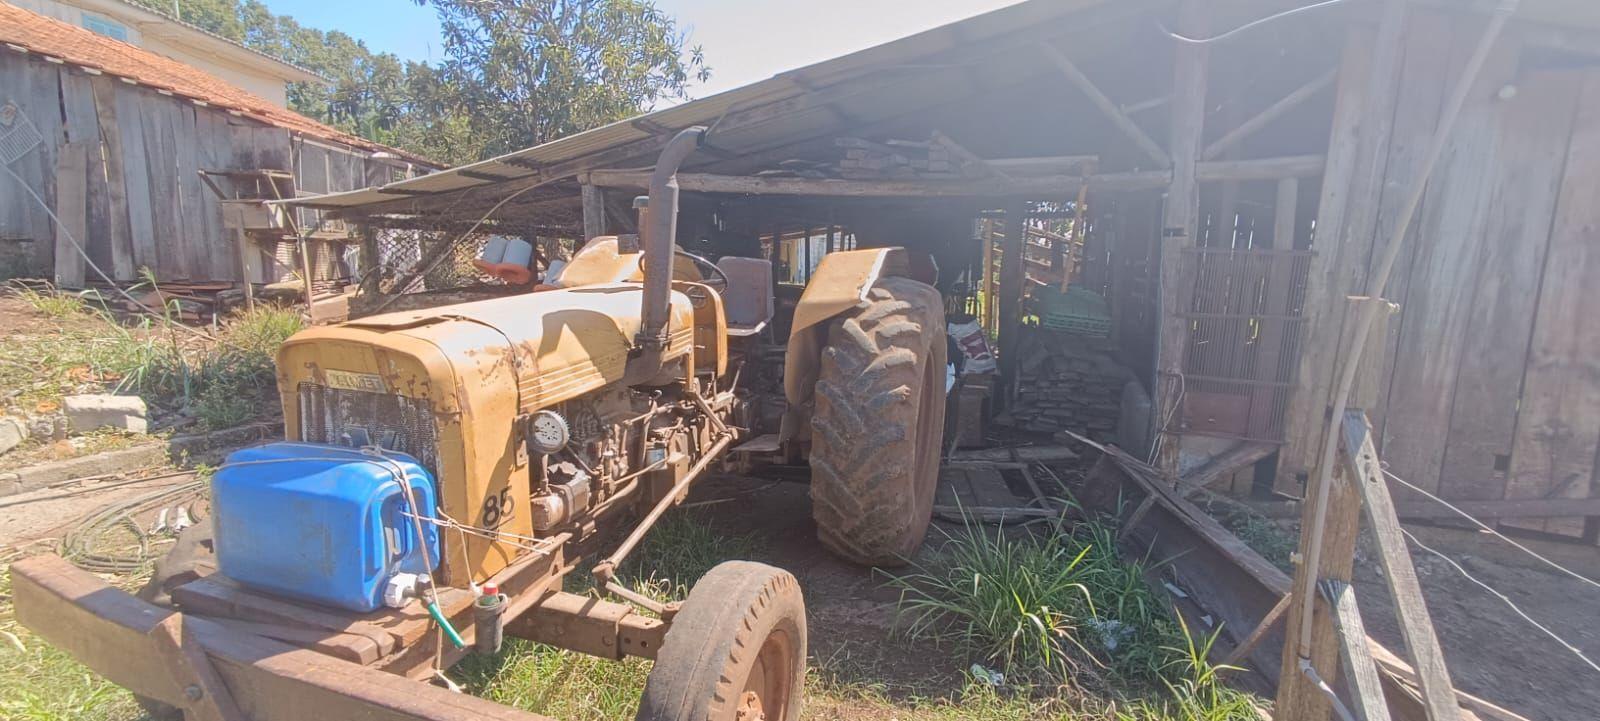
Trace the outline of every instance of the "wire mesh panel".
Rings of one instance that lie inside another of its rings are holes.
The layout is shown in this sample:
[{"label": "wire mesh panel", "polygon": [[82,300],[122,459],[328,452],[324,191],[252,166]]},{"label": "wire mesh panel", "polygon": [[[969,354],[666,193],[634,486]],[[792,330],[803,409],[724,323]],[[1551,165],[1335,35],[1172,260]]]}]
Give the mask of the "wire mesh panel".
[{"label": "wire mesh panel", "polygon": [[1194,279],[1193,294],[1184,316],[1188,321],[1190,333],[1184,357],[1183,400],[1184,424],[1187,432],[1263,441],[1282,441],[1290,391],[1300,350],[1304,291],[1312,252],[1304,250],[1194,248],[1185,250],[1185,272]]}]

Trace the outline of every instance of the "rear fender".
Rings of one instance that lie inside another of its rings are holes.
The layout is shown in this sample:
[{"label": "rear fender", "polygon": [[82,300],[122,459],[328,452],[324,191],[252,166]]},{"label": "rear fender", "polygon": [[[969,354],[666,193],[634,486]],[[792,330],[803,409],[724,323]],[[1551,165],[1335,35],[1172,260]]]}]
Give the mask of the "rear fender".
[{"label": "rear fender", "polygon": [[910,276],[911,270],[907,252],[901,248],[883,248],[828,253],[822,260],[809,280],[796,308],[786,351],[784,379],[787,408],[783,418],[779,436],[781,441],[808,439],[814,392],[829,320],[865,304],[868,293],[880,278],[890,276]]}]

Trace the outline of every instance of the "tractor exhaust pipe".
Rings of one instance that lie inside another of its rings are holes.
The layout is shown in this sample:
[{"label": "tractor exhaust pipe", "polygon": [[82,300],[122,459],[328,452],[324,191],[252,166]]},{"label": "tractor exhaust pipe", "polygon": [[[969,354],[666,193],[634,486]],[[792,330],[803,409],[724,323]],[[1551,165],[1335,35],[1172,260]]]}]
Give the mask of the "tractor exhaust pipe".
[{"label": "tractor exhaust pipe", "polygon": [[643,293],[640,327],[634,341],[634,355],[629,364],[627,375],[630,383],[641,383],[653,378],[661,369],[667,341],[667,330],[679,197],[679,189],[676,176],[679,166],[703,141],[706,131],[702,125],[683,129],[665,145],[659,157],[649,183],[648,205],[643,233]]}]

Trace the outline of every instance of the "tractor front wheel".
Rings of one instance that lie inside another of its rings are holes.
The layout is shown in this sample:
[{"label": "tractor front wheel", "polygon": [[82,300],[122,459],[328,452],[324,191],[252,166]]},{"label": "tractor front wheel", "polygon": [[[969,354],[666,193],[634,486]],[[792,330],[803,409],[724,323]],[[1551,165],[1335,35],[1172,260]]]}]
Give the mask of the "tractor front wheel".
[{"label": "tractor front wheel", "polygon": [[804,603],[797,579],[781,569],[754,562],[732,561],[717,565],[696,583],[682,609],[675,615],[649,675],[636,720],[647,721],[799,721],[807,642]]},{"label": "tractor front wheel", "polygon": [[930,523],[937,480],[944,422],[947,345],[941,295],[932,287],[908,278],[886,277],[869,290],[866,302],[830,325],[815,391],[811,453],[813,513],[823,545],[849,560],[870,566],[897,566],[905,564],[922,543]]}]

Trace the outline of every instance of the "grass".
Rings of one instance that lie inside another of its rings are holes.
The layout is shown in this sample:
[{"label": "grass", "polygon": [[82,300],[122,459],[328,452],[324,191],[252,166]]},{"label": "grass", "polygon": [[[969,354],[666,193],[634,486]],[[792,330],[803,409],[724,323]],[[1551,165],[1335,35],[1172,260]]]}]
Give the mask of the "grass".
[{"label": "grass", "polygon": [[69,655],[47,644],[15,621],[10,604],[11,592],[10,575],[8,569],[0,575],[0,627],[0,717],[12,721],[109,721],[140,718],[142,714],[129,692],[106,681],[84,667]]},{"label": "grass", "polygon": [[[470,693],[527,711],[567,721],[593,721],[631,717],[635,712],[651,666],[647,661],[632,658],[614,662],[537,643],[508,638],[504,651],[495,657],[472,656],[454,668],[451,675],[461,681]],[[634,589],[663,601],[683,600],[699,577],[722,561],[756,556],[761,548],[757,536],[720,534],[706,518],[691,512],[677,511],[666,516],[622,567],[619,576]],[[568,576],[567,591],[584,593],[590,589],[587,571],[581,569]]]},{"label": "grass", "polygon": [[[1069,529],[1059,524],[1040,533],[968,526],[952,534],[934,559],[888,581],[901,591],[902,632],[911,637],[952,644],[969,658],[998,667],[1017,688],[1016,697],[1035,704],[1029,718],[1066,718],[1093,710],[1097,696],[1111,704],[1104,712],[1120,719],[1256,720],[1252,697],[1227,687],[1206,657],[1216,636],[1196,638],[1143,578],[1148,568],[1122,559],[1116,550],[1114,529],[1104,524],[1084,521]],[[1078,702],[1059,712],[1037,707],[1040,692],[1047,697],[1082,695]]]},{"label": "grass", "polygon": [[54,321],[49,333],[19,334],[0,346],[0,387],[21,389],[15,400],[27,412],[53,412],[64,396],[87,391],[140,394],[150,405],[191,412],[206,431],[230,427],[254,417],[274,385],[273,359],[279,344],[303,325],[297,310],[263,306],[233,315],[220,325],[213,342],[169,328],[159,319],[144,318],[126,325],[76,296],[15,288],[15,295],[34,310]]}]

